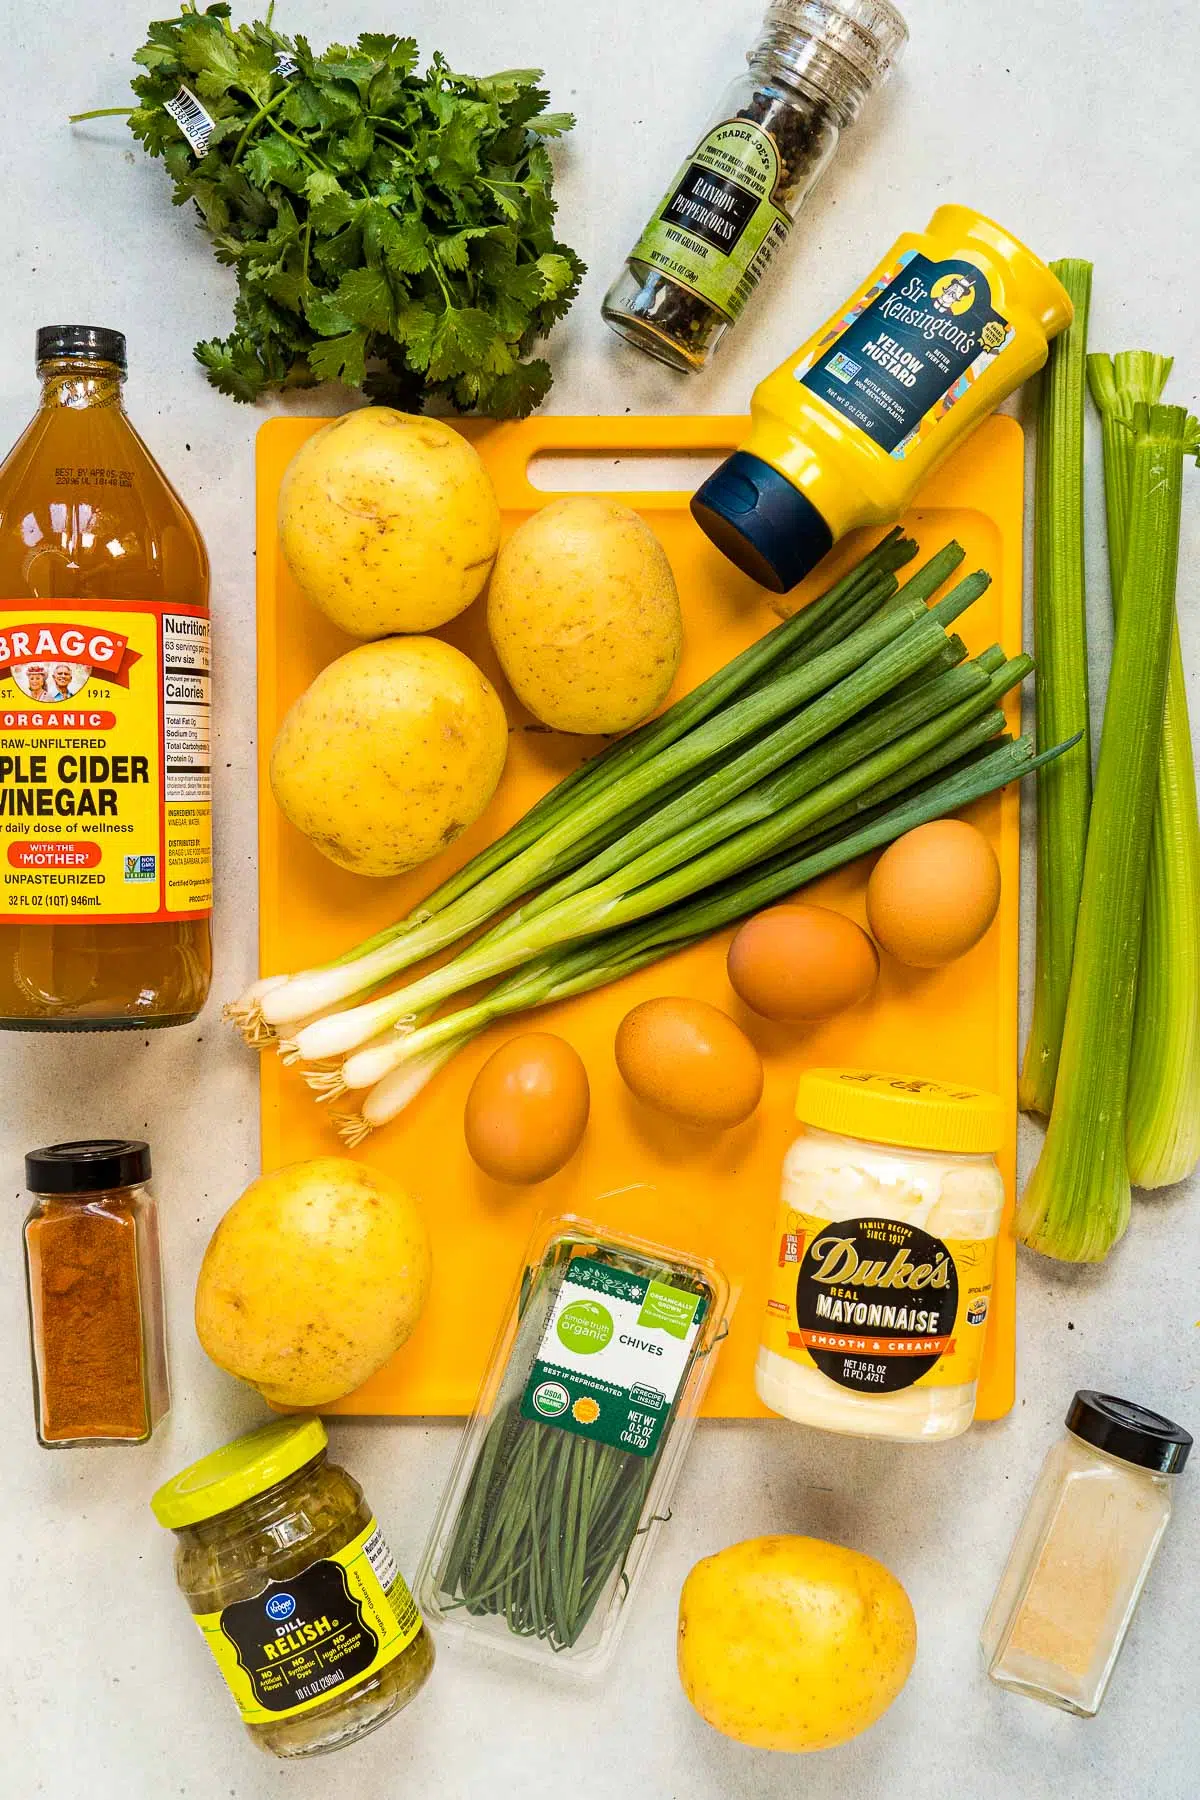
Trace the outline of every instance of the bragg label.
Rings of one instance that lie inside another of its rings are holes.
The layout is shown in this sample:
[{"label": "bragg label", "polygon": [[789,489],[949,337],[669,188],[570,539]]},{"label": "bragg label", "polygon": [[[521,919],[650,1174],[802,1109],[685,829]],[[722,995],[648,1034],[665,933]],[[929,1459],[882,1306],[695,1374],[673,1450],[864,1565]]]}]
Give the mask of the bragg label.
[{"label": "bragg label", "polygon": [[859,1392],[890,1393],[912,1386],[956,1386],[977,1380],[994,1263],[995,1240],[943,1240],[901,1219],[864,1217],[833,1221],[784,1208],[780,1223],[779,1254],[770,1282],[764,1345],[789,1360],[816,1368],[840,1386]]},{"label": "bragg label", "polygon": [[74,600],[41,604],[26,600],[0,601],[0,919],[135,922],[205,916],[211,908],[210,626],[200,609],[143,602]]}]

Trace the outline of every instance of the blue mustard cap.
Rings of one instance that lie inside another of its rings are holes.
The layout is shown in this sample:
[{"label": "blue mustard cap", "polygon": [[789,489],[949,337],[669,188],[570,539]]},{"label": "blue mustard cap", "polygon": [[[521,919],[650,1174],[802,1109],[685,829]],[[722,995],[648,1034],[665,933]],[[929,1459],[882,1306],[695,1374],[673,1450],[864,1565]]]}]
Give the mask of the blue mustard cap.
[{"label": "blue mustard cap", "polygon": [[691,512],[706,536],[742,571],[771,592],[785,593],[797,585],[826,555],[834,542],[829,524],[806,496],[766,461],[739,450],[725,460],[699,488],[691,501]]}]

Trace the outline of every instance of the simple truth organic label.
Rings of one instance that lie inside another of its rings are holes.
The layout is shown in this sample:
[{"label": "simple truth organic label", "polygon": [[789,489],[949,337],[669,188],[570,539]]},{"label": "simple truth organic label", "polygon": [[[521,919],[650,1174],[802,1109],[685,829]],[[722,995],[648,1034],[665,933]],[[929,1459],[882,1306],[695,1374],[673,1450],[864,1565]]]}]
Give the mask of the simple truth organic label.
[{"label": "simple truth organic label", "polygon": [[626,1271],[596,1258],[572,1257],[557,1296],[522,1397],[522,1416],[649,1457],[654,1452],[682,1382],[707,1304],[700,1294]]}]

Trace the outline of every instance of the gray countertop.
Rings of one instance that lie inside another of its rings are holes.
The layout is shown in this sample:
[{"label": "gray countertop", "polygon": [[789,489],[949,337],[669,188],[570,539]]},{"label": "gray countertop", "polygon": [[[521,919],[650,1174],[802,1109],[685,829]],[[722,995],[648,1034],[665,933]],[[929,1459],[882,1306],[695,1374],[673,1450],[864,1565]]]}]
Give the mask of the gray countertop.
[{"label": "gray countertop", "polygon": [[[211,1800],[324,1795],[347,1784],[365,1800],[418,1792],[455,1800],[507,1795],[716,1800],[744,1794],[863,1800],[895,1794],[1189,1799],[1197,1792],[1199,1617],[1195,1571],[1200,1470],[1183,1477],[1179,1506],[1101,1716],[1086,1723],[993,1690],[980,1671],[975,1637],[1038,1466],[1076,1385],[1107,1387],[1200,1425],[1196,1354],[1200,1252],[1195,1185],[1137,1200],[1129,1236],[1102,1269],[1068,1270],[1021,1258],[1019,1398],[1012,1416],[939,1450],[850,1442],[775,1423],[702,1425],[615,1667],[599,1686],[479,1664],[449,1645],[417,1707],[331,1764],[277,1765],[251,1748],[172,1581],[171,1542],[150,1519],[147,1495],[168,1473],[262,1417],[259,1402],[208,1363],[190,1329],[194,1273],[215,1220],[257,1170],[255,1070],[217,1011],[255,969],[252,449],[263,410],[240,408],[209,390],[189,354],[194,340],[226,331],[232,283],[118,120],[70,131],[68,111],[123,103],[130,58],[156,8],[147,0],[66,0],[24,9],[6,47],[7,119],[0,150],[8,296],[0,326],[0,440],[13,441],[34,407],[33,328],[65,318],[117,324],[129,335],[131,414],[196,514],[212,552],[218,644],[218,935],[213,1001],[197,1026],[152,1036],[6,1038],[2,1162],[12,1207],[0,1300],[4,1538],[10,1570],[0,1787],[19,1800]],[[503,2],[477,8],[293,0],[276,6],[280,25],[322,42],[371,27],[407,31],[473,71],[544,62],[555,105],[576,108],[580,125],[559,155],[562,232],[592,267],[574,313],[553,337],[554,411],[733,411],[903,230],[953,198],[989,211],[1043,253],[1094,259],[1093,347],[1156,347],[1177,357],[1172,397],[1195,405],[1200,374],[1196,191],[1200,13],[1184,0],[1008,0],[906,0],[913,41],[897,79],[852,132],[755,306],[703,378],[675,378],[616,342],[597,316],[605,285],[757,29],[755,0]],[[748,1751],[710,1731],[684,1702],[673,1667],[677,1592],[693,1560],[741,1537],[778,1529],[830,1536],[877,1555],[909,1588],[919,1621],[920,1655],[908,1687],[881,1724],[847,1748],[805,1760]],[[43,1454],[32,1436],[20,1254],[21,1152],[37,1144],[90,1134],[147,1136],[165,1221],[175,1404],[170,1423],[145,1450]],[[333,1453],[361,1478],[404,1568],[414,1569],[459,1429],[453,1422],[333,1424]],[[1199,647],[1200,475],[1186,494],[1179,606],[1194,705]],[[1096,618],[1106,612],[1098,479],[1093,478]]]}]

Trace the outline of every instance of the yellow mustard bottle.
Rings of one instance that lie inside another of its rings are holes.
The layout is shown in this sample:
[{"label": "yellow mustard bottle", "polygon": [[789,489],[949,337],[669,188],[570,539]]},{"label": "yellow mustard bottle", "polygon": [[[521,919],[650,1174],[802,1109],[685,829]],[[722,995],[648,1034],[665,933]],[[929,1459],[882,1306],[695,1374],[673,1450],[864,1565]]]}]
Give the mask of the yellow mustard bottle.
[{"label": "yellow mustard bottle", "polygon": [[1073,308],[1068,294],[1047,265],[1003,228],[970,207],[943,205],[924,231],[904,234],[844,305],[752,394],[750,437],[702,485],[692,500],[692,512],[705,533],[742,570],[771,591],[786,592],[807,575],[839,538],[857,527],[895,521],[927,477],[961,440],[1046,361],[1049,340],[1071,323]]}]

